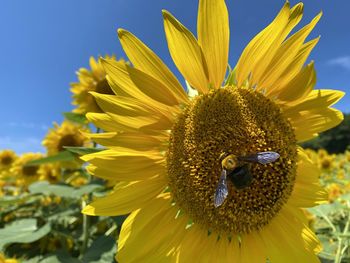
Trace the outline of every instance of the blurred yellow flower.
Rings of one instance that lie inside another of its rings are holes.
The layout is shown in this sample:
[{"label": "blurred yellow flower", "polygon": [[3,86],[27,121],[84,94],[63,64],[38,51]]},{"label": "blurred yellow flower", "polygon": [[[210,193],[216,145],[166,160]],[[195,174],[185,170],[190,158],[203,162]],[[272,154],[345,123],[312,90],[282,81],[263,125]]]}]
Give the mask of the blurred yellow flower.
[{"label": "blurred yellow flower", "polygon": [[90,140],[81,133],[90,131],[86,128],[66,120],[60,125],[54,122],[54,128],[51,128],[44,139],[42,143],[44,147],[46,147],[49,156],[54,155],[64,150],[64,146],[79,147],[86,147],[91,146]]},{"label": "blurred yellow flower", "polygon": [[88,183],[88,182],[87,178],[84,177],[79,174],[80,175],[75,176],[75,178],[69,182],[69,184],[75,187],[79,187],[84,185]]},{"label": "blurred yellow flower", "polygon": [[344,170],[343,169],[339,169],[337,173],[337,178],[341,180],[345,179],[345,175],[346,175]]},{"label": "blurred yellow flower", "polygon": [[39,180],[40,176],[40,175],[39,171],[41,166],[39,165],[29,165],[31,166],[25,165],[30,161],[40,159],[44,157],[44,155],[40,153],[25,153],[15,160],[10,170],[11,174],[13,174],[17,180],[16,182],[18,186],[22,186],[26,187],[30,184]]},{"label": "blurred yellow flower", "polygon": [[[106,74],[104,69],[100,61],[96,61],[93,57],[90,57],[90,66],[91,70],[84,68],[79,69],[77,73],[78,78],[79,82],[71,84],[71,91],[73,94],[73,105],[77,105],[73,112],[81,114],[84,114],[88,112],[101,112],[100,108],[96,103],[92,95],[89,94],[90,91],[97,92],[103,94],[113,94],[113,92],[109,86],[106,78]],[[114,56],[110,57],[108,55],[104,57],[107,59],[115,60]]]},{"label": "blurred yellow flower", "polygon": [[14,258],[6,258],[4,254],[0,252],[0,263],[16,263],[20,262],[18,261]]},{"label": "blurred yellow flower", "polygon": [[58,183],[62,178],[61,173],[61,169],[60,164],[56,163],[51,163],[47,164],[42,164],[38,172],[40,175],[40,180],[45,180],[50,182],[51,183]]},{"label": "blurred yellow flower", "polygon": [[[118,33],[123,48],[134,67],[109,59],[101,59],[111,87],[118,96],[92,93],[103,113],[88,113],[86,118],[107,133],[88,135],[109,150],[86,155],[82,159],[90,163],[88,171],[97,176],[118,181],[111,195],[96,200],[84,208],[84,214],[109,216],[130,214],[123,225],[119,236],[117,262],[141,262],[145,259],[150,262],[192,262],[195,254],[197,262],[266,262],[320,262],[316,254],[322,248],[314,233],[303,222],[307,219],[300,208],[311,207],[327,200],[326,193],[319,183],[319,170],[296,143],[311,139],[319,133],[339,124],[343,118],[342,112],[330,107],[344,96],[343,92],[332,90],[314,90],[316,79],[313,63],[303,66],[318,38],[304,42],[322,15],[316,16],[311,22],[288,38],[289,34],[301,19],[304,7],[301,3],[291,8],[288,1],[273,22],[254,38],[244,50],[228,82],[223,84],[228,62],[229,32],[228,14],[224,0],[200,0],[198,16],[198,39],[183,25],[167,11],[163,11],[164,24],[169,50],[175,64],[190,86],[190,99],[180,83],[159,57],[130,32],[120,29]],[[233,170],[223,170],[220,157],[224,153],[231,153],[238,157],[267,151],[278,152],[280,157],[275,161],[267,164],[240,164]],[[223,203],[216,207],[213,199],[219,185],[227,190]],[[249,182],[239,189],[237,181],[249,178]]]},{"label": "blurred yellow flower", "polygon": [[10,150],[2,150],[4,151],[0,151],[0,178],[5,178],[10,176],[9,172],[12,165],[15,160],[16,160],[17,156],[14,151]]},{"label": "blurred yellow flower", "polygon": [[325,156],[319,160],[320,168],[326,170],[332,169],[334,160],[333,156],[327,155],[329,156]]},{"label": "blurred yellow flower", "polygon": [[317,153],[319,158],[322,159],[328,156],[328,154],[327,150],[323,149],[319,149]]},{"label": "blurred yellow flower", "polygon": [[328,198],[330,202],[334,202],[340,195],[344,194],[344,189],[343,191],[342,187],[335,183],[332,183],[326,186],[326,190],[328,191]]},{"label": "blurred yellow flower", "polygon": [[350,162],[350,151],[346,151],[346,157],[348,162]]}]

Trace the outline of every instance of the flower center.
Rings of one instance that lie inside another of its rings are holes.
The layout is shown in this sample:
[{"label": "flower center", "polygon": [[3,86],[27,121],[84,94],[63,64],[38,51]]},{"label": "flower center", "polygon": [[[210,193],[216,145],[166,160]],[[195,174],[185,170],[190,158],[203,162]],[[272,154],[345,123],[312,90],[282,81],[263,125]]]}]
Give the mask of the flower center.
[{"label": "flower center", "polygon": [[64,150],[64,146],[78,147],[83,146],[83,141],[78,138],[78,137],[73,134],[65,134],[60,140],[57,146],[57,149],[59,152]]},{"label": "flower center", "polygon": [[5,166],[9,165],[13,162],[13,158],[10,156],[3,156],[5,157],[1,158],[1,164]]},{"label": "flower center", "polygon": [[[292,128],[288,120],[284,118],[278,106],[262,94],[251,89],[227,87],[211,91],[207,94],[197,96],[189,106],[179,115],[171,133],[167,159],[167,165],[170,189],[176,204],[191,217],[194,223],[200,224],[209,230],[227,234],[240,233],[247,233],[261,228],[273,218],[290,196],[295,181],[297,153],[295,136]],[[221,156],[228,153],[237,156],[246,156],[265,151],[276,151],[280,156],[277,160],[268,164],[246,163],[237,166],[227,177],[228,196],[219,208],[214,206],[214,197],[222,170]],[[243,177],[250,177],[247,181],[239,182]]]},{"label": "flower center", "polygon": [[39,166],[24,166],[23,165],[22,170],[23,175],[28,176],[32,176],[36,175],[39,168]]}]

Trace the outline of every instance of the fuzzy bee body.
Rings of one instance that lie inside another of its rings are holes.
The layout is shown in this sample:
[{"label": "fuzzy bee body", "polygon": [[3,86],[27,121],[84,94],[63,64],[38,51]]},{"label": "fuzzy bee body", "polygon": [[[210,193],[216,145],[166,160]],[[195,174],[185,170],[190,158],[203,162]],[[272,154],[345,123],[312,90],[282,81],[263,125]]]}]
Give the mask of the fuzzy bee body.
[{"label": "fuzzy bee body", "polygon": [[249,186],[253,180],[253,176],[250,171],[251,163],[256,163],[264,165],[270,163],[275,162],[280,156],[277,152],[268,151],[264,152],[260,152],[253,154],[245,156],[237,156],[233,154],[224,154],[220,156],[222,160],[221,162],[222,170],[218,185],[214,197],[214,206],[217,207],[222,205],[228,195],[227,178],[232,182],[236,189],[243,189]]}]

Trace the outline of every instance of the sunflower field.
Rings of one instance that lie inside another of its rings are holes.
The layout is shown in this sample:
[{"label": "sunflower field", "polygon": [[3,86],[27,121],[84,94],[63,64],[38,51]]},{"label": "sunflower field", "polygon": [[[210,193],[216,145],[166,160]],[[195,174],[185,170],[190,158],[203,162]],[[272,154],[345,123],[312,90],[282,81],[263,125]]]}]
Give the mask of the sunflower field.
[{"label": "sunflower field", "polygon": [[11,149],[0,149],[0,263],[113,262],[167,262],[314,263],[350,263],[350,118],[334,106],[344,95],[343,90],[317,89],[314,61],[305,62],[320,38],[305,40],[321,18],[321,12],[297,32],[291,31],[302,19],[303,3],[293,6],[287,1],[272,22],[249,42],[234,67],[230,66],[228,53],[230,36],[229,15],[224,0],[199,0],[197,38],[169,12],[163,9],[164,30],[170,54],[183,79],[179,80],[159,57],[139,39],[127,30],[118,29],[118,37],[128,59],[123,59],[113,55],[89,59],[89,66],[76,71],[77,81],[70,84],[73,111],[63,113],[64,120],[60,123],[54,122],[42,140],[43,152],[17,153]]}]

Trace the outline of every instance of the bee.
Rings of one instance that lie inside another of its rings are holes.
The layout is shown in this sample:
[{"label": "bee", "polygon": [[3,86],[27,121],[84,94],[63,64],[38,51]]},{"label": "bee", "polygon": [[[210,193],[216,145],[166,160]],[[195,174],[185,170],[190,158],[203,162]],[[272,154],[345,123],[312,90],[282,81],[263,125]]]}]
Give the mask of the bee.
[{"label": "bee", "polygon": [[228,194],[227,177],[229,178],[237,189],[242,189],[250,185],[252,181],[253,177],[250,171],[250,163],[256,163],[264,165],[270,163],[275,162],[280,156],[277,152],[269,151],[264,152],[260,152],[253,154],[245,156],[237,156],[233,154],[229,154],[225,153],[220,156],[221,163],[222,169],[217,188],[214,197],[214,206],[217,207],[221,206]]}]

